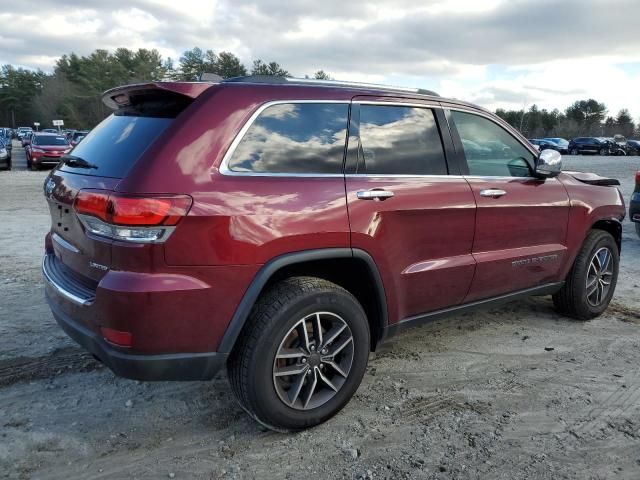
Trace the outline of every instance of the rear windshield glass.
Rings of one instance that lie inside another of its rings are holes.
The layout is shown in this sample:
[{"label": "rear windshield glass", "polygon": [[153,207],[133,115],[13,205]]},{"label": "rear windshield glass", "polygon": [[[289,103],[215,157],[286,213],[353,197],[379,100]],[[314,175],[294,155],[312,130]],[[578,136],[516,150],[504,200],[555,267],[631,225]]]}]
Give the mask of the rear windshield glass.
[{"label": "rear windshield glass", "polygon": [[154,117],[131,115],[117,113],[111,115],[89,132],[83,140],[71,152],[72,157],[78,157],[92,167],[86,168],[64,164],[60,170],[106,177],[122,178],[144,152],[172,122],[173,118]]},{"label": "rear windshield glass", "polygon": [[33,145],[50,146],[63,146],[68,145],[66,138],[62,136],[39,136],[37,135],[33,137],[32,143]]}]

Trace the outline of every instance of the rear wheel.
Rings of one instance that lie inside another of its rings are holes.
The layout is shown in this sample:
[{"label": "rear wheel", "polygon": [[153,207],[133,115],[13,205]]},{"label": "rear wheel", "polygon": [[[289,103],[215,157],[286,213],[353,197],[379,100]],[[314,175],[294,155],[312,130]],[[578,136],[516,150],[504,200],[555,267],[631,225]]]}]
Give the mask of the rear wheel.
[{"label": "rear wheel", "polygon": [[574,155],[579,155],[579,153],[578,149],[574,148],[573,147],[570,151],[570,154],[576,156]]},{"label": "rear wheel", "polygon": [[603,148],[600,148],[598,153],[602,156],[606,156],[608,152],[607,153],[607,149]]},{"label": "rear wheel", "polygon": [[597,317],[608,307],[616,286],[619,267],[619,253],[617,244],[611,234],[602,230],[592,230],[588,235],[578,255],[562,289],[553,296],[554,305],[559,313],[580,320],[587,320]]},{"label": "rear wheel", "polygon": [[228,374],[234,394],[241,405],[252,417],[269,428],[280,431],[294,431],[314,426],[327,420],[343,408],[358,388],[365,371],[369,355],[370,336],[367,318],[360,304],[348,291],[328,281],[312,277],[292,277],[275,285],[261,297],[255,306],[228,363]]}]

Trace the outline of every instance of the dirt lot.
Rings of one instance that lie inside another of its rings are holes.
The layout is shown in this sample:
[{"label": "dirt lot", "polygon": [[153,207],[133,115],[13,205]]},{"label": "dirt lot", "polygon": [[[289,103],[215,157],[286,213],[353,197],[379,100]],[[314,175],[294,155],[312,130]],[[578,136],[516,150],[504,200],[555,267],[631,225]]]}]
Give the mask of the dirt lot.
[{"label": "dirt lot", "polygon": [[[343,412],[323,426],[291,436],[263,430],[236,406],[224,375],[208,383],[142,383],[117,378],[76,347],[56,326],[43,298],[40,265],[44,235],[49,225],[41,188],[46,172],[0,172],[0,394],[0,478],[353,478],[514,479],[519,478],[640,479],[640,296],[640,242],[629,222],[625,222],[621,274],[614,302],[604,317],[585,323],[569,321],[555,314],[548,298],[531,299],[485,313],[457,317],[405,333],[372,357],[360,390]],[[631,197],[633,173],[640,167],[640,158],[566,157],[566,168],[594,171],[622,179],[625,198]],[[19,148],[14,149],[15,164],[24,165]]]}]

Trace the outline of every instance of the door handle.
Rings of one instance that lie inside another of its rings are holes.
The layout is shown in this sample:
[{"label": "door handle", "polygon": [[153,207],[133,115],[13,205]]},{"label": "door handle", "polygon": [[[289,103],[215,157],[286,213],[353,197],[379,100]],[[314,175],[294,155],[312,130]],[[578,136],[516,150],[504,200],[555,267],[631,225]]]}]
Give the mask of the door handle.
[{"label": "door handle", "polygon": [[379,189],[371,189],[373,190],[361,191],[357,191],[357,198],[364,200],[378,200],[380,201],[385,200],[394,196],[394,193],[391,191]]},{"label": "door handle", "polygon": [[480,191],[480,196],[487,197],[498,198],[505,195],[507,192],[503,190],[499,189],[485,189]]}]

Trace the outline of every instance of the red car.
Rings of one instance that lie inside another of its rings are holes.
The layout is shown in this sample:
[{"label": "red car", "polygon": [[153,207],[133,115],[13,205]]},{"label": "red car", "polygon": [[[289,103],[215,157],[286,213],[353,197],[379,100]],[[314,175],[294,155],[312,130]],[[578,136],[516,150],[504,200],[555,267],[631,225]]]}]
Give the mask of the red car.
[{"label": "red car", "polygon": [[39,169],[45,166],[56,166],[60,161],[62,156],[71,151],[71,147],[64,136],[60,134],[46,133],[34,133],[31,137],[31,141],[25,148],[27,164],[28,168],[35,170]]},{"label": "red car", "polygon": [[531,295],[552,295],[557,311],[582,321],[600,315],[607,307],[616,288],[624,204],[613,180],[591,175],[560,172],[561,156],[554,151],[537,152],[517,131],[487,110],[426,91],[277,78],[269,79],[246,77],[217,83],[154,83],[126,86],[105,92],[104,101],[115,113],[99,124],[47,178],[43,189],[53,218],[43,263],[47,299],[56,320],[65,331],[119,375],[144,380],[207,380],[226,365],[232,388],[243,408],[264,425],[279,430],[299,430],[327,420],[347,403],[362,380],[370,351],[405,327]]}]

